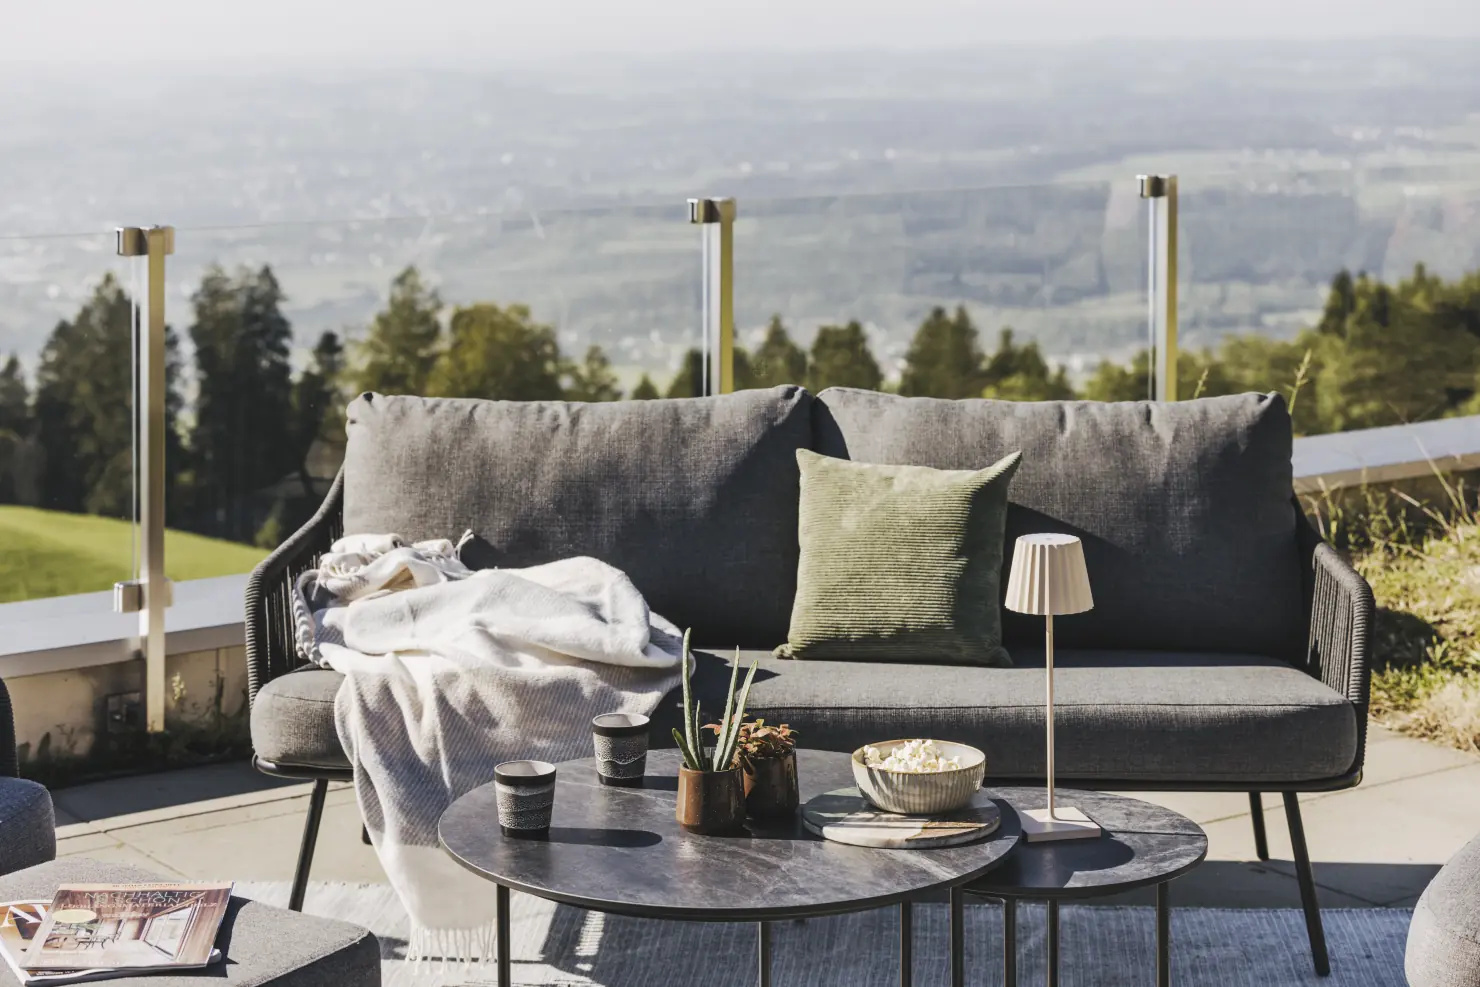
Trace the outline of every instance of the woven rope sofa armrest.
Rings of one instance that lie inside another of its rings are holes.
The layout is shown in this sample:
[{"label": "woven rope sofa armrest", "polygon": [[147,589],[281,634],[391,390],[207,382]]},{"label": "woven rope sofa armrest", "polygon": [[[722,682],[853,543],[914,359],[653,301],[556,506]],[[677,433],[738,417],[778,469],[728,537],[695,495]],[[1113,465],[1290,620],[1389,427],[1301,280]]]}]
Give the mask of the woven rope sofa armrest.
[{"label": "woven rope sofa armrest", "polygon": [[254,701],[262,685],[300,665],[296,652],[291,596],[296,579],[303,572],[315,566],[320,558],[343,533],[343,473],[342,468],[318,510],[307,523],[284,542],[255,568],[248,580],[245,598],[245,644],[250,699]]},{"label": "woven rope sofa armrest", "polygon": [[1370,636],[1375,613],[1375,603],[1371,587],[1340,552],[1322,539],[1302,516],[1299,533],[1309,619],[1306,656],[1307,670],[1329,687],[1352,702],[1357,711],[1359,743],[1354,771],[1359,771],[1364,760],[1371,675]]},{"label": "woven rope sofa armrest", "polygon": [[0,776],[13,777],[18,776],[18,760],[13,711],[8,689],[0,679]]}]

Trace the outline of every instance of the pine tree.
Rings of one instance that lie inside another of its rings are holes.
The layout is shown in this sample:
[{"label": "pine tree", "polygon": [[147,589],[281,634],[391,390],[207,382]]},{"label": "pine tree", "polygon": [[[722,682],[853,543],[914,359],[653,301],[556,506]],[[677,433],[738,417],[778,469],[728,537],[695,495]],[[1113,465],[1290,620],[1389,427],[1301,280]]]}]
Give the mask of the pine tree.
[{"label": "pine tree", "polygon": [[[305,497],[316,501],[321,495],[314,483],[314,453],[324,448],[331,462],[325,466],[335,466],[342,457],[345,427],[344,397],[341,391],[341,381],[344,373],[345,351],[337,333],[326,330],[315,345],[312,364],[303,370],[294,385],[292,434],[293,438],[293,457]],[[331,475],[326,467],[320,474]],[[277,519],[282,522],[282,511]]]},{"label": "pine tree", "polygon": [[30,391],[19,359],[13,352],[0,371],[0,432],[6,432],[18,437],[26,437],[31,431]]},{"label": "pine tree", "polygon": [[198,390],[190,452],[195,466],[196,526],[234,540],[250,543],[268,506],[259,503],[258,493],[301,467],[295,436],[293,385],[289,354],[293,332],[282,312],[283,292],[268,266],[256,271],[242,268],[234,279],[217,266],[207,271],[193,299],[194,321],[189,331],[196,355]]},{"label": "pine tree", "polygon": [[1074,398],[1074,391],[1068,380],[1065,368],[1061,366],[1055,371],[1049,367],[1036,342],[1031,341],[1022,345],[1015,344],[1013,328],[1006,327],[1001,330],[997,349],[986,362],[983,373],[985,385],[981,396],[995,399],[1025,401],[1065,400]]},{"label": "pine tree", "polygon": [[1084,385],[1081,396],[1088,400],[1102,402],[1112,402],[1146,400],[1148,396],[1148,383],[1149,361],[1147,351],[1139,350],[1128,366],[1109,360],[1101,361]]},{"label": "pine tree", "polygon": [[649,400],[661,398],[659,392],[647,373],[643,373],[630,395],[630,400]]},{"label": "pine tree", "polygon": [[875,390],[882,388],[883,375],[879,365],[870,350],[865,332],[859,322],[851,321],[843,326],[832,325],[820,327],[811,347],[806,386],[815,394],[828,387],[848,387]]},{"label": "pine tree", "polygon": [[41,353],[36,378],[35,429],[43,461],[40,474],[40,498],[43,505],[55,509],[93,512],[115,517],[132,517],[133,494],[131,349],[133,313],[129,298],[110,272],[72,320],[64,320],[55,327]]},{"label": "pine tree", "polygon": [[[773,315],[762,343],[749,358],[750,379],[746,386],[756,388],[768,388],[785,384],[800,384],[805,381],[807,373],[807,357],[804,351],[793,342],[779,315]],[[737,372],[736,388],[742,390]]]},{"label": "pine tree", "polygon": [[684,354],[679,368],[663,395],[667,398],[678,398],[697,397],[703,395],[704,369],[703,354],[698,348],[691,348]]},{"label": "pine tree", "polygon": [[582,364],[571,366],[567,371],[568,383],[566,389],[566,398],[573,401],[600,402],[621,400],[622,394],[620,386],[609,359],[599,345],[591,345],[587,350]]},{"label": "pine tree", "polygon": [[40,460],[35,442],[30,437],[32,424],[29,389],[19,360],[13,353],[0,371],[0,502],[34,504],[38,497],[39,470]]},{"label": "pine tree", "polygon": [[963,306],[959,306],[952,317],[941,307],[934,308],[918,329],[907,352],[900,387],[900,394],[911,396],[929,396],[952,399],[979,396],[983,387],[983,357],[976,329]]},{"label": "pine tree", "polygon": [[481,303],[457,308],[451,317],[448,344],[436,360],[426,383],[426,393],[436,396],[515,400],[546,400],[563,398],[561,378],[565,366],[553,327],[534,322],[527,306],[515,304],[504,307],[491,303]]},{"label": "pine tree", "polygon": [[1345,335],[1347,320],[1355,311],[1355,292],[1353,279],[1349,270],[1343,269],[1333,277],[1324,310],[1317,328],[1318,332],[1324,335]]},{"label": "pine tree", "polygon": [[443,303],[437,291],[426,284],[415,266],[409,266],[393,280],[386,308],[375,316],[367,338],[357,347],[358,369],[351,381],[355,392],[373,391],[388,394],[426,394],[429,377],[442,340],[439,316]]}]

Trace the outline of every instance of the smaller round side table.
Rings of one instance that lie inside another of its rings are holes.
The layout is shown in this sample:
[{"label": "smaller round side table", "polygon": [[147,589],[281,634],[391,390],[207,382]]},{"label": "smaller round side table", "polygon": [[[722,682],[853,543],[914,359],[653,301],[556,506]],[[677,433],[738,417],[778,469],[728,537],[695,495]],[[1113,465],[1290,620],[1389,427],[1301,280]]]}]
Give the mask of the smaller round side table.
[{"label": "smaller round side table", "polygon": [[[1078,808],[1103,828],[1099,837],[1029,843],[1024,841],[995,869],[963,889],[968,894],[1001,899],[1004,903],[1004,987],[1016,987],[1016,902],[1021,899],[1047,902],[1047,984],[1057,987],[1059,959],[1059,903],[1110,895],[1152,885],[1156,886],[1156,982],[1159,987],[1170,985],[1170,914],[1169,883],[1198,865],[1207,855],[1207,836],[1195,822],[1169,809],[1133,798],[1089,791],[1057,789],[1055,802]],[[991,793],[1019,811],[1047,807],[1044,788],[991,788]]]}]

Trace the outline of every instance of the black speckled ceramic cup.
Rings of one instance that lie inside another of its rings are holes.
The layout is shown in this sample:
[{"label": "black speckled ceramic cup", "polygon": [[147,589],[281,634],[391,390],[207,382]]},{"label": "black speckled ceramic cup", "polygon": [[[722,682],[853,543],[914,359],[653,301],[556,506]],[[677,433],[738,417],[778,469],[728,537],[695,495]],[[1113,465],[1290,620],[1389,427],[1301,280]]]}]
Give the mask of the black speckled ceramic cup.
[{"label": "black speckled ceramic cup", "polygon": [[533,760],[514,760],[495,765],[495,791],[500,828],[505,836],[517,838],[541,838],[548,835],[552,813],[556,781],[556,767],[548,762]]},{"label": "black speckled ceramic cup", "polygon": [[600,784],[622,787],[637,787],[642,784],[649,741],[649,717],[641,714],[627,713],[610,713],[597,716],[592,720],[593,742]]}]

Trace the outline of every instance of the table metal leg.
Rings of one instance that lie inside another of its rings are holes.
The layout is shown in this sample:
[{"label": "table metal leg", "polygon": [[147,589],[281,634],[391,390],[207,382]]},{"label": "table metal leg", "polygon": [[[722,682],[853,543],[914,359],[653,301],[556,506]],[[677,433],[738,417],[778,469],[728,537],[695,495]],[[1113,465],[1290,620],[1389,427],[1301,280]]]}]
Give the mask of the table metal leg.
[{"label": "table metal leg", "polygon": [[899,903],[899,955],[900,959],[899,976],[900,987],[912,987],[913,952],[913,926],[912,903],[908,901]]},{"label": "table metal leg", "polygon": [[950,911],[950,935],[951,987],[964,987],[965,975],[964,942],[964,893],[960,887],[953,887],[950,891],[949,905]]},{"label": "table metal leg", "polygon": [[1003,902],[1003,987],[1017,987],[1017,967],[1016,963],[1017,953],[1017,920],[1015,899],[1005,898]]},{"label": "table metal leg", "polygon": [[770,923],[763,921],[758,923],[758,987],[771,987],[770,941],[771,933]]},{"label": "table metal leg", "polygon": [[1047,904],[1047,981],[1048,987],[1058,987],[1059,977],[1059,902],[1050,900]]},{"label": "table metal leg", "polygon": [[497,980],[499,987],[513,987],[511,955],[510,892],[507,886],[499,884],[496,889]]},{"label": "table metal leg", "polygon": [[1156,894],[1157,927],[1156,932],[1156,981],[1157,987],[1169,987],[1171,981],[1170,972],[1170,907],[1169,892],[1170,882],[1163,882],[1157,885]]}]

